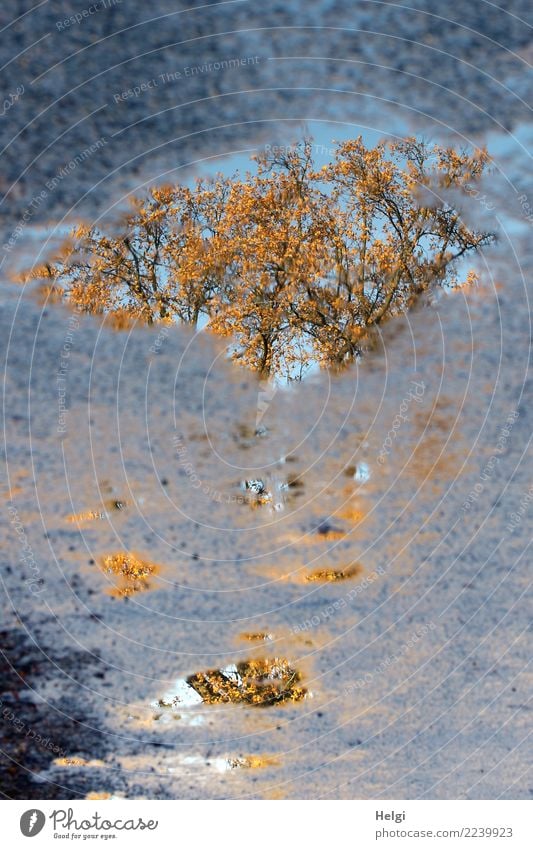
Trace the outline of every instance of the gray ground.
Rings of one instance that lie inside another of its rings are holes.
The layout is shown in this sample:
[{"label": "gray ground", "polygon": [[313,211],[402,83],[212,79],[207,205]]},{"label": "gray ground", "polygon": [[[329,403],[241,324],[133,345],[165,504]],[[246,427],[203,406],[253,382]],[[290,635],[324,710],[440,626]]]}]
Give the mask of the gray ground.
[{"label": "gray ground", "polygon": [[[0,11],[3,91],[25,90],[0,119],[2,212],[1,339],[5,362],[4,405],[6,478],[3,540],[0,791],[8,798],[83,797],[90,793],[165,798],[529,798],[533,792],[528,741],[530,691],[527,600],[531,502],[529,364],[532,185],[528,151],[532,136],[527,100],[531,43],[527,3],[516,0],[503,11],[485,2],[411,5],[368,3],[227,3],[177,14],[175,3],[122,3],[60,30],[55,24],[77,11],[70,3],[45,3],[8,26],[29,7],[20,2]],[[381,347],[343,378],[316,377],[291,392],[264,393],[253,377],[226,364],[222,347],[210,339],[176,330],[163,337],[144,329],[117,335],[94,320],[78,319],[7,282],[9,268],[32,264],[63,217],[105,215],[128,192],[203,158],[295,138],[291,120],[320,123],[318,139],[375,128],[379,133],[408,130],[441,140],[486,141],[495,156],[494,175],[464,213],[498,231],[500,242],[480,259],[481,285],[467,293],[450,293],[387,328]],[[309,696],[300,703],[265,709],[202,705],[162,712],[151,705],[191,672],[234,663],[255,655],[285,656],[301,671]],[[151,591],[126,600],[110,596],[111,577],[100,569],[101,557],[122,549],[136,551],[163,567]],[[241,480],[264,477],[282,509],[241,505]],[[358,561],[363,571],[349,582],[306,583],[313,569],[343,568]],[[184,68],[249,55],[261,60],[246,67],[186,75]],[[178,70],[182,76],[115,104],[114,94]],[[48,190],[45,182],[101,137],[106,141]],[[90,509],[105,517],[72,524],[66,517]],[[243,641],[242,632],[269,633],[265,646]],[[240,768],[234,759],[265,758],[262,768]],[[90,762],[81,766],[52,763],[60,755]],[[108,499],[126,501],[122,511],[108,509]],[[267,433],[254,435],[259,415]],[[304,486],[283,489],[296,476]]]}]

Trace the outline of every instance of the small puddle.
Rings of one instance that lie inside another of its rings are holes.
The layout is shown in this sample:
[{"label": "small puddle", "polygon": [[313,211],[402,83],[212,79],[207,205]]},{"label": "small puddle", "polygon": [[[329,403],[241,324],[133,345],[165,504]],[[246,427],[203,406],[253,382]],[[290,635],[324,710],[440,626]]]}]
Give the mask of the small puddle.
[{"label": "small puddle", "polygon": [[226,759],[227,768],[232,770],[240,768],[249,769],[262,769],[268,767],[277,766],[281,763],[278,758],[267,756],[249,756],[245,757],[235,757]]},{"label": "small puddle", "polygon": [[117,580],[116,586],[109,591],[113,596],[126,597],[151,589],[150,579],[156,576],[160,570],[159,566],[143,559],[130,552],[120,552],[103,557],[102,562],[103,569],[107,574],[114,575]]},{"label": "small puddle", "polygon": [[97,759],[93,760],[89,760],[79,757],[62,757],[54,759],[53,765],[59,767],[80,767],[103,768],[105,765],[103,761]]},{"label": "small puddle", "polygon": [[178,708],[202,703],[209,704],[224,704],[231,703],[265,707],[288,702],[300,702],[307,694],[307,690],[300,685],[301,673],[292,667],[290,662],[282,658],[243,661],[220,669],[214,669],[200,672],[178,681],[173,689],[153,705],[154,709]]},{"label": "small puddle", "polygon": [[108,517],[111,512],[117,512],[125,509],[127,505],[125,501],[112,499],[105,502],[106,511],[90,509],[76,513],[70,514],[66,517],[66,521],[70,523],[84,523],[97,520],[102,520]]},{"label": "small puddle", "polygon": [[363,571],[363,567],[359,563],[355,563],[344,569],[336,569],[328,568],[315,571],[303,577],[305,582],[337,582],[351,579],[360,575]]},{"label": "small puddle", "polygon": [[[180,762],[180,766],[194,766],[211,768],[220,773],[225,773],[240,769],[263,769],[280,765],[279,759],[274,757],[268,756],[254,755],[250,756],[217,757],[208,759],[200,756],[190,756],[182,758]],[[178,769],[170,767],[168,772],[177,772]]]},{"label": "small puddle", "polygon": [[240,488],[243,493],[242,500],[253,509],[267,505],[274,511],[283,510],[286,505],[293,503],[295,499],[303,495],[304,483],[297,475],[290,475],[285,478],[269,475],[267,476],[247,479],[241,482]]},{"label": "small puddle", "polygon": [[85,799],[89,801],[119,800],[123,800],[125,798],[119,795],[113,794],[109,792],[103,791],[91,791],[86,795]]},{"label": "small puddle", "polygon": [[264,642],[273,640],[273,635],[269,633],[265,632],[243,632],[238,635],[238,639],[243,641],[254,642]]}]

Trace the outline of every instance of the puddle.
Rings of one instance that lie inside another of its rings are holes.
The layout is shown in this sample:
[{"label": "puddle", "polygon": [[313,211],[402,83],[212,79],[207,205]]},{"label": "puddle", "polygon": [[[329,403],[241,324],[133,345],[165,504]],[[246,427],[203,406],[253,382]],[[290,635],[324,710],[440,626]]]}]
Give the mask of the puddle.
[{"label": "puddle", "polygon": [[[226,773],[241,769],[263,769],[271,767],[279,766],[280,761],[277,757],[253,755],[251,756],[242,756],[206,758],[199,756],[189,756],[185,757],[180,760],[180,766],[190,766],[205,767],[213,769],[220,773]],[[180,768],[172,767],[168,767],[169,772],[178,772]]]},{"label": "puddle", "polygon": [[361,483],[365,483],[369,480],[371,476],[371,472],[370,467],[366,462],[360,462],[356,467],[353,477],[356,482]]},{"label": "puddle", "polygon": [[109,517],[109,512],[117,512],[125,509],[127,505],[125,501],[112,499],[105,503],[106,511],[90,509],[76,513],[70,514],[66,517],[66,521],[70,523],[84,523],[93,521],[102,520]]},{"label": "puddle", "polygon": [[266,506],[276,512],[282,510],[288,505],[294,503],[295,499],[303,494],[304,485],[301,479],[295,475],[290,475],[285,479],[272,475],[262,477],[250,478],[241,482],[240,487],[244,494],[242,500],[253,509]]},{"label": "puddle", "polygon": [[108,574],[113,575],[117,578],[117,585],[110,591],[113,596],[126,597],[141,592],[151,589],[150,579],[158,574],[160,567],[148,561],[142,559],[130,552],[120,552],[103,557],[102,562],[104,571]]},{"label": "puddle", "polygon": [[242,488],[246,494],[246,502],[253,508],[263,505],[272,503],[273,499],[272,493],[268,488],[267,482],[259,478],[254,478],[243,481]]},{"label": "puddle", "polygon": [[225,704],[230,703],[264,707],[290,702],[300,702],[307,694],[307,690],[300,685],[301,673],[292,667],[287,659],[279,658],[242,661],[220,669],[214,669],[200,672],[178,681],[175,687],[154,705],[155,708],[172,708],[190,706],[202,703],[209,704]]},{"label": "puddle", "polygon": [[99,520],[102,520],[106,518],[106,513],[102,511],[92,510],[88,510],[77,513],[70,514],[66,517],[66,521],[70,523],[82,523]]},{"label": "puddle", "polygon": [[358,576],[363,572],[363,568],[358,562],[342,570],[335,569],[320,569],[304,577],[305,582],[337,582],[351,579]]},{"label": "puddle", "polygon": [[89,801],[99,801],[110,800],[108,801],[122,800],[125,798],[119,795],[104,791],[91,791],[86,795],[85,799]]},{"label": "puddle", "polygon": [[61,757],[53,760],[53,765],[59,767],[86,767],[101,768],[105,766],[104,762],[98,759],[92,760],[88,760],[78,757]]},{"label": "puddle", "polygon": [[269,633],[263,632],[244,632],[238,635],[238,639],[245,641],[254,642],[264,642],[273,640],[273,635]]},{"label": "puddle", "polygon": [[240,768],[249,769],[262,769],[268,767],[277,766],[281,763],[278,758],[266,756],[249,756],[245,757],[239,757],[229,758],[226,760],[227,768],[232,770]]}]

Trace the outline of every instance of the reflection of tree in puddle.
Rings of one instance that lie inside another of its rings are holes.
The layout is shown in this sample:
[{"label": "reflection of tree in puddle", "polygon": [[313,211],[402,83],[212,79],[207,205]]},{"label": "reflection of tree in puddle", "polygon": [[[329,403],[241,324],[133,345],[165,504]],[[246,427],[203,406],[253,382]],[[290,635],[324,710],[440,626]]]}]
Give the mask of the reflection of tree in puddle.
[{"label": "reflection of tree in puddle", "polygon": [[289,475],[286,479],[275,475],[266,475],[268,476],[246,479],[241,484],[241,488],[244,492],[243,500],[254,509],[268,504],[272,510],[281,510],[287,505],[293,503],[295,498],[303,494],[304,484],[296,475]]},{"label": "reflection of tree in puddle", "polygon": [[265,632],[244,632],[238,635],[238,637],[240,640],[252,642],[260,642],[271,641],[273,637],[271,633]]},{"label": "reflection of tree in puddle", "polygon": [[306,688],[299,686],[302,674],[285,659],[281,658],[248,660],[219,669],[213,669],[191,675],[184,681],[179,681],[174,691],[156,703],[156,708],[171,708],[202,702],[208,704],[235,703],[262,707],[289,702],[297,702],[306,697]]},{"label": "reflection of tree in puddle", "polygon": [[[336,564],[331,563],[335,555],[327,552],[323,557],[313,559],[313,563],[322,560],[326,561],[325,565],[319,567],[310,572],[306,572],[306,564],[301,562],[301,558],[295,566],[290,562],[280,570],[279,566],[263,567],[261,571],[261,576],[276,582],[288,582],[293,584],[322,583],[334,583],[351,580],[360,577],[365,570],[360,562],[351,562],[346,565],[342,563]],[[270,634],[265,639],[273,639]],[[242,637],[248,639],[253,639],[249,637]]]},{"label": "reflection of tree in puddle", "polygon": [[73,514],[69,514],[66,518],[66,521],[72,523],[83,523],[98,520],[102,520],[105,518],[105,514],[103,511],[93,510],[88,510]]},{"label": "reflection of tree in puddle", "polygon": [[104,791],[91,791],[85,796],[86,800],[94,801],[109,800],[112,798],[111,793]]},{"label": "reflection of tree in puddle", "polygon": [[66,517],[66,521],[72,523],[83,523],[96,520],[102,520],[106,518],[110,512],[123,510],[126,506],[126,501],[112,499],[105,502],[106,511],[91,509],[71,514]]},{"label": "reflection of tree in puddle", "polygon": [[[184,766],[207,767],[214,768],[217,772],[224,773],[242,769],[263,769],[280,765],[279,759],[271,756],[255,755],[245,756],[217,757],[208,759],[201,756],[189,756],[181,759],[180,764]],[[176,768],[171,767],[169,771],[176,771]]]},{"label": "reflection of tree in puddle", "polygon": [[98,759],[88,760],[82,757],[61,757],[54,759],[53,764],[58,767],[85,767],[100,768],[105,766],[104,762]]},{"label": "reflection of tree in puddle", "polygon": [[371,478],[371,472],[369,464],[361,460],[358,464],[346,467],[345,472],[345,476],[348,477],[358,483],[365,483]]},{"label": "reflection of tree in puddle", "polygon": [[226,762],[229,769],[245,768],[246,769],[260,769],[279,765],[279,761],[277,758],[264,756],[248,756],[244,757],[240,757],[228,758]]},{"label": "reflection of tree in puddle", "polygon": [[149,579],[158,573],[159,567],[152,563],[144,560],[129,552],[119,552],[103,558],[103,567],[106,572],[117,577],[117,586],[110,592],[120,597],[126,597],[150,589]]},{"label": "reflection of tree in puddle", "polygon": [[305,582],[336,582],[346,580],[360,575],[363,570],[363,568],[358,562],[344,569],[331,569],[333,568],[320,569],[312,573],[305,576]]}]

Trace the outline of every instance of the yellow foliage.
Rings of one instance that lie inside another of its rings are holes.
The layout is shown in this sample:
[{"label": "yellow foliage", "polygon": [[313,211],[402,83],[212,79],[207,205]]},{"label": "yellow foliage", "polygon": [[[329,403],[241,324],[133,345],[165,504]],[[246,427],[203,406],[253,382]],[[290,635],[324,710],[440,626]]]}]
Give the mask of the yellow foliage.
[{"label": "yellow foliage", "polygon": [[108,314],[115,328],[129,328],[133,322],[182,322],[195,326],[203,315],[211,331],[231,338],[231,354],[238,361],[264,375],[302,376],[311,361],[336,369],[357,357],[371,330],[390,317],[405,312],[429,287],[457,283],[453,270],[459,258],[491,242],[492,234],[470,230],[448,196],[451,188],[455,198],[471,190],[471,184],[481,178],[490,160],[486,151],[462,152],[449,147],[429,146],[412,138],[367,148],[360,137],[339,144],[332,162],[316,171],[312,159],[312,145],[308,140],[278,154],[256,156],[256,173],[230,179],[219,175],[210,180],[198,180],[194,188],[166,185],[152,190],[146,199],[134,199],[131,210],[111,233],[80,224],[54,261],[34,270],[30,276],[45,279],[51,293],[61,289],[69,300],[87,312]]},{"label": "yellow foliage", "polygon": [[126,597],[150,589],[150,578],[154,577],[159,570],[158,566],[148,561],[143,560],[133,553],[129,552],[120,552],[103,557],[102,562],[104,571],[115,576],[118,584],[111,594],[121,597]]},{"label": "yellow foliage", "polygon": [[244,661],[237,663],[234,671],[215,669],[197,673],[188,677],[187,682],[202,698],[204,702],[211,704],[228,703],[239,703],[254,706],[269,706],[290,701],[297,702],[306,697],[306,689],[300,686],[301,674],[291,666],[287,660],[282,658],[273,658]]},{"label": "yellow foliage", "polygon": [[318,570],[304,577],[306,582],[336,582],[349,579],[357,576],[362,572],[362,568],[360,564],[356,563],[344,569],[333,569],[331,568]]}]

